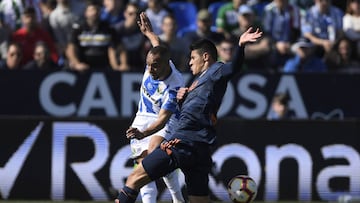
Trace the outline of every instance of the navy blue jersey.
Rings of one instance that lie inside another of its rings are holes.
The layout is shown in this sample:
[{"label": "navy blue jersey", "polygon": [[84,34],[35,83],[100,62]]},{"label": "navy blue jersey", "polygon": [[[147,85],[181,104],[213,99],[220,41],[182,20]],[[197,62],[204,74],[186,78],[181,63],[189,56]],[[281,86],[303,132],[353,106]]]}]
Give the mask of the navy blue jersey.
[{"label": "navy blue jersey", "polygon": [[204,72],[195,78],[193,83],[190,87],[187,95],[181,106],[179,119],[174,129],[172,138],[178,138],[189,143],[194,142],[198,142],[210,144],[214,144],[216,137],[215,128],[216,120],[217,120],[216,116],[226,90],[228,81],[230,80],[232,76],[240,70],[244,56],[244,52],[243,48],[239,48],[236,52],[233,62],[225,64],[220,62],[217,62],[213,64]]}]

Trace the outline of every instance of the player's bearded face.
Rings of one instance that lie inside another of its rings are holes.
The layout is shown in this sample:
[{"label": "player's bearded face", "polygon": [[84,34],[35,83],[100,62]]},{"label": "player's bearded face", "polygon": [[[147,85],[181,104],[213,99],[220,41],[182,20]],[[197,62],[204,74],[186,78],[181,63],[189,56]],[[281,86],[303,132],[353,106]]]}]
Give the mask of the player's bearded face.
[{"label": "player's bearded face", "polygon": [[202,55],[199,54],[197,50],[193,50],[192,52],[191,50],[191,56],[189,64],[191,70],[193,75],[196,75],[202,72],[204,68],[205,62]]}]

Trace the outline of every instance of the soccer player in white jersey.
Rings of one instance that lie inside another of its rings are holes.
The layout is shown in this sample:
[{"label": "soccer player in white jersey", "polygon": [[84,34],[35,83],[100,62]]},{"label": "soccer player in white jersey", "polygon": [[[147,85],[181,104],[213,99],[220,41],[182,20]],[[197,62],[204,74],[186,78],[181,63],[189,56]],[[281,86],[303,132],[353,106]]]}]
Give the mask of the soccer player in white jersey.
[{"label": "soccer player in white jersey", "polygon": [[[179,109],[177,105],[176,95],[179,88],[184,86],[184,80],[182,76],[170,59],[170,55],[169,51],[166,47],[161,45],[158,36],[153,33],[151,25],[145,13],[140,13],[140,19],[139,26],[142,32],[150,41],[153,47],[148,53],[146,59],[146,68],[143,77],[140,90],[140,99],[136,116],[130,128],[126,131],[126,135],[130,142],[133,157],[136,163],[140,163],[145,156],[156,148],[166,137],[169,133],[168,125],[175,120]],[[179,183],[178,176],[179,171],[177,170],[162,178],[170,191],[174,203],[185,203]],[[154,181],[142,187],[140,191],[143,203],[156,203],[157,195],[157,188]]]}]

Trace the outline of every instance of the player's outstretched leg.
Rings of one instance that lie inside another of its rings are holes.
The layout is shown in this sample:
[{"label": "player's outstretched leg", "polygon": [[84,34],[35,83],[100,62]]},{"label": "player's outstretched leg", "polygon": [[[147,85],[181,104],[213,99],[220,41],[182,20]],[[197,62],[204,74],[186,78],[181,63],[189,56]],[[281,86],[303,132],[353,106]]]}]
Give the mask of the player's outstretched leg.
[{"label": "player's outstretched leg", "polygon": [[158,191],[157,189],[156,182],[154,181],[151,182],[143,186],[140,190],[141,197],[142,199],[142,203],[156,203]]},{"label": "player's outstretched leg", "polygon": [[179,183],[179,170],[174,170],[174,171],[163,177],[163,179],[165,183],[171,194],[173,201],[173,203],[185,203],[185,201],[182,194],[181,187]]}]

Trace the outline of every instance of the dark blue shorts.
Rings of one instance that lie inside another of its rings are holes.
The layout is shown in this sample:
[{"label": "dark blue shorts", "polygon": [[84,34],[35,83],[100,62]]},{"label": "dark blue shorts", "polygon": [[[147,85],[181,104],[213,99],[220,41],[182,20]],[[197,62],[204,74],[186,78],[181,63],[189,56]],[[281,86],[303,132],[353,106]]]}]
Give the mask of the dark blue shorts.
[{"label": "dark blue shorts", "polygon": [[146,156],[142,163],[145,170],[151,179],[154,180],[158,179],[164,176],[178,168],[180,168],[185,175],[185,179],[187,191],[188,195],[197,196],[206,196],[209,194],[208,183],[209,179],[208,178],[212,165],[211,153],[208,144],[191,144],[191,145],[180,143],[171,148],[171,154],[169,154],[158,147],[153,152]]}]

